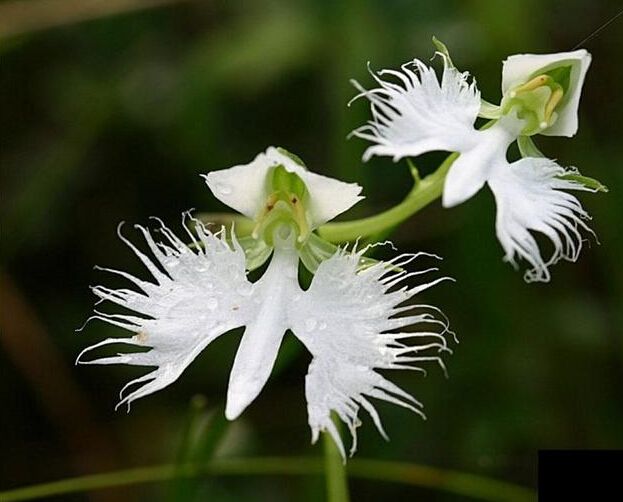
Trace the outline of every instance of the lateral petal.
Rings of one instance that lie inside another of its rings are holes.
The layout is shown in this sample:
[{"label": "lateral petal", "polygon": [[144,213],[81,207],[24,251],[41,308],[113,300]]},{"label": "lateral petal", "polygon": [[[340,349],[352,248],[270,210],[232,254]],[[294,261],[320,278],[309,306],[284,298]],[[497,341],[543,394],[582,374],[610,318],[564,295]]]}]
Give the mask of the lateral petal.
[{"label": "lateral petal", "polygon": [[[128,279],[140,288],[141,292],[128,289],[115,290],[99,286],[92,289],[101,300],[110,301],[137,314],[108,314],[96,311],[93,317],[135,333],[131,338],[108,339],[87,348],[77,357],[77,364],[123,364],[156,367],[153,371],[129,383],[121,392],[119,406],[126,403],[129,407],[134,400],[160,390],[176,380],[183,371],[206,346],[223,333],[245,324],[254,313],[254,305],[240,292],[252,286],[246,277],[244,251],[234,242],[233,248],[228,244],[223,234],[213,234],[195,219],[195,229],[199,239],[192,250],[163,225],[160,229],[164,242],[155,242],[149,230],[139,227],[154,257],[148,257],[120,234],[121,239],[129,246],[150,271],[156,282],[143,281],[124,272],[109,270]],[[150,349],[142,352],[131,352],[85,361],[83,356],[92,349],[111,344],[123,344]],[[135,384],[141,384],[125,396],[124,390]]]},{"label": "lateral petal", "polygon": [[418,364],[426,362],[436,362],[444,369],[439,353],[449,351],[446,338],[448,332],[447,323],[436,308],[425,305],[404,304],[418,293],[446,279],[440,278],[412,287],[403,284],[408,277],[438,270],[434,268],[408,273],[401,268],[415,259],[420,255],[402,255],[388,263],[380,262],[362,271],[356,271],[362,253],[342,250],[319,266],[310,287],[300,298],[293,301],[289,311],[290,325],[294,333],[314,356],[306,380],[309,422],[313,441],[317,439],[320,431],[325,430],[331,434],[341,452],[345,455],[344,447],[331,420],[331,412],[335,412],[347,426],[353,438],[351,454],[356,450],[356,429],[360,424],[358,413],[361,406],[370,414],[380,433],[385,436],[377,412],[367,398],[373,397],[400,405],[422,415],[422,405],[414,398],[378,373],[376,369],[407,369],[424,371]]},{"label": "lateral petal", "polygon": [[[496,225],[496,233],[505,253],[504,259],[514,265],[516,256],[525,260],[533,267],[523,275],[528,282],[537,281],[547,282],[550,278],[549,267],[562,259],[574,261],[578,258],[583,242],[582,231],[593,233],[585,222],[590,218],[576,197],[568,192],[570,190],[593,191],[580,183],[562,177],[576,172],[562,168],[551,159],[528,157],[513,163],[498,166],[488,180],[497,204]],[[540,232],[549,239],[554,248],[550,258],[543,258],[533,232]]]},{"label": "lateral petal", "polygon": [[[381,87],[367,91],[358,82],[352,82],[361,94],[370,101],[373,119],[363,126],[353,131],[352,135],[371,141],[373,145],[365,151],[363,158],[365,162],[375,155],[390,156],[396,161],[407,156],[416,156],[433,150],[462,151],[474,145],[475,133],[474,124],[480,108],[480,95],[474,81],[470,82],[468,73],[460,72],[449,64],[447,58],[442,55],[445,65],[440,83],[433,69],[417,59],[402,66],[401,71],[384,70],[372,75]],[[383,80],[386,75],[392,76],[392,80]]]}]

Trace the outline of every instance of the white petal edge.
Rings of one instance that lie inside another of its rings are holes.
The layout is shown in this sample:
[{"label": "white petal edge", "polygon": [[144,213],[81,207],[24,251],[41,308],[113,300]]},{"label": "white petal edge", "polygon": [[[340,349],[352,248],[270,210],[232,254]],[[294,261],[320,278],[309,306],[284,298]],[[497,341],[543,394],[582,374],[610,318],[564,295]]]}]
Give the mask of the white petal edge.
[{"label": "white petal edge", "polygon": [[480,190],[496,166],[500,164],[506,164],[506,153],[509,146],[516,138],[518,123],[513,117],[504,117],[491,127],[474,133],[476,141],[473,147],[463,151],[451,166],[444,182],[444,187],[442,195],[442,206],[448,208],[460,204],[473,196]]},{"label": "white petal edge", "polygon": [[510,56],[503,62],[502,79],[502,93],[504,94],[511,88],[527,81],[540,73],[567,61],[572,65],[570,81],[570,88],[571,92],[557,108],[558,117],[554,124],[540,133],[549,136],[562,136],[571,137],[575,135],[578,129],[578,110],[581,93],[586,74],[591,62],[591,55],[584,49],[574,51],[540,55],[532,54],[522,54]]},{"label": "white petal edge", "polygon": [[308,417],[314,443],[322,430],[330,434],[345,459],[346,452],[339,434],[331,418],[332,411],[345,423],[352,437],[351,455],[355,452],[360,408],[368,412],[381,435],[386,438],[378,413],[369,398],[384,400],[406,408],[423,417],[422,404],[406,392],[378,373],[377,369],[401,369],[425,372],[420,363],[438,363],[445,372],[445,366],[439,354],[450,351],[446,337],[450,334],[446,319],[437,308],[426,305],[414,305],[412,301],[415,295],[449,278],[443,277],[410,287],[405,282],[412,277],[436,271],[435,267],[409,273],[403,267],[422,256],[435,256],[424,253],[401,255],[386,263],[378,263],[362,271],[356,269],[362,252],[340,251],[320,265],[310,287],[292,306],[290,312],[292,330],[314,356],[306,380],[306,395],[308,403]]},{"label": "white petal edge", "polygon": [[[387,69],[371,74],[380,87],[368,90],[353,80],[353,84],[361,93],[355,98],[366,97],[371,103],[372,120],[355,130],[350,134],[374,143],[363,155],[364,162],[375,156],[391,156],[395,161],[408,156],[416,156],[426,152],[438,150],[459,151],[469,148],[474,144],[474,124],[480,108],[480,94],[474,81],[470,81],[468,73],[459,71],[450,65],[445,56],[440,55],[445,63],[441,83],[437,77],[434,70],[417,59],[402,66],[400,71]],[[392,80],[383,80],[383,76],[389,76]]]},{"label": "white petal edge", "polygon": [[[565,169],[550,159],[529,157],[505,166],[500,166],[490,178],[489,183],[494,195],[497,207],[496,222],[496,233],[505,253],[504,259],[516,267],[516,256],[525,260],[533,267],[525,272],[524,277],[527,282],[546,282],[550,280],[549,267],[562,259],[576,262],[583,244],[582,230],[595,235],[585,222],[590,218],[575,196],[567,192],[568,190],[593,191],[577,182],[560,178],[566,174],[572,174],[577,171]],[[549,259],[543,257],[533,232],[544,234],[550,241],[554,249]]]},{"label": "white petal edge", "polygon": [[[123,364],[156,367],[152,371],[130,382],[122,389],[117,407],[127,403],[128,409],[133,401],[162,389],[175,381],[184,370],[206,346],[220,335],[245,324],[254,313],[254,305],[243,293],[253,286],[246,278],[244,252],[235,241],[232,248],[227,242],[223,232],[214,235],[197,220],[193,220],[197,237],[188,230],[189,238],[194,241],[194,249],[190,248],[162,224],[160,230],[164,242],[155,242],[149,230],[137,225],[155,258],[150,258],[119,233],[120,237],[132,250],[149,270],[156,282],[144,281],[124,272],[106,269],[131,281],[140,291],[125,289],[114,290],[99,285],[92,290],[102,300],[109,301],[137,314],[109,314],[96,311],[92,317],[135,333],[131,338],[108,338],[83,350],[77,358],[77,364]],[[143,352],[120,353],[91,360],[83,360],[85,354],[96,348],[114,344],[121,344],[150,349]],[[138,384],[133,391],[124,395],[125,391]]]},{"label": "white petal edge", "polygon": [[283,154],[276,147],[269,147],[265,152],[258,154],[251,163],[221,170],[213,171],[204,176],[208,186],[215,196],[222,202],[248,217],[254,219],[262,209],[268,195],[267,174],[272,167],[282,164],[288,172],[296,173],[304,182],[310,195],[308,208],[311,228],[314,228],[334,218],[364,198],[360,195],[362,187],[355,183],[347,183],[311,172],[288,156]]},{"label": "white petal edge", "polygon": [[265,203],[267,196],[267,174],[272,165],[265,153],[260,153],[250,163],[210,172],[203,176],[209,188],[216,198],[233,209],[252,219],[256,217]]}]

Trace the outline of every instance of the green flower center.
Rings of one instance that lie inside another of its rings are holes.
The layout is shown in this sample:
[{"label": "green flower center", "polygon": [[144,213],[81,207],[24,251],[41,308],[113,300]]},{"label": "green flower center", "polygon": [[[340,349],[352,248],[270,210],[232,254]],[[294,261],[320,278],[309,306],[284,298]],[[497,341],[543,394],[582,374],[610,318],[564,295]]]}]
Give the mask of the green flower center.
[{"label": "green flower center", "polygon": [[510,89],[504,97],[501,105],[503,114],[508,114],[512,111],[516,113],[518,118],[526,124],[520,134],[528,136],[536,134],[553,125],[558,117],[557,108],[564,104],[564,99],[569,87],[571,66],[561,66],[539,74],[526,82]]},{"label": "green flower center", "polygon": [[551,126],[557,118],[556,108],[560,103],[564,95],[563,87],[559,84],[549,75],[542,74],[525,83],[511,89],[504,98],[502,104],[502,113],[507,114],[513,110],[517,112],[517,117],[526,123],[521,135],[534,135]]},{"label": "green flower center", "polygon": [[291,226],[296,235],[298,243],[304,243],[311,233],[306,207],[309,198],[307,189],[302,179],[295,173],[290,172],[281,164],[272,169],[267,178],[267,191],[268,195],[264,204],[255,219],[256,224],[252,234],[253,238],[257,239],[261,238],[270,246],[274,246],[273,239],[274,234],[282,225]]}]

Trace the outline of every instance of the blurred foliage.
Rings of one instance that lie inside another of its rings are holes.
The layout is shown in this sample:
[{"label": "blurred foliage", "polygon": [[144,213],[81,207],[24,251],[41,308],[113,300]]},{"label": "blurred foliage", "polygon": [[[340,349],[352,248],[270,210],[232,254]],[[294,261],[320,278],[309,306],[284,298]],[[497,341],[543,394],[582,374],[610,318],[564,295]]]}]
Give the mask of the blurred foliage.
[{"label": "blurred foliage", "polygon": [[[2,292],[28,308],[2,311],[1,391],[3,406],[3,489],[99,470],[217,455],[321,454],[309,445],[303,384],[309,358],[288,334],[277,371],[258,400],[220,437],[200,437],[219,425],[220,408],[239,334],[222,337],[208,348],[173,386],[136,404],[130,415],[112,411],[118,389],[142,369],[119,367],[72,367],[80,347],[112,334],[114,329],[94,322],[79,334],[74,333],[92,309],[88,284],[116,282],[91,268],[97,264],[145,274],[114,233],[119,221],[144,223],[154,214],[178,229],[183,210],[224,211],[210,194],[198,174],[246,162],[269,145],[281,145],[299,155],[313,170],[363,184],[367,199],[346,216],[364,216],[397,202],[410,188],[409,169],[384,158],[361,164],[362,143],[345,136],[368,118],[365,103],[346,104],[354,94],[349,78],[369,83],[366,62],[374,68],[394,67],[412,58],[432,56],[431,35],[445,41],[457,65],[474,73],[487,100],[498,101],[501,61],[510,53],[568,51],[617,11],[620,2],[579,0],[463,1],[312,1],[261,0],[253,2],[187,2],[30,32],[1,39],[0,124],[1,150]],[[462,341],[449,361],[450,380],[433,370],[427,379],[399,374],[395,380],[426,403],[426,423],[396,407],[379,405],[392,441],[384,443],[367,420],[361,430],[359,456],[410,461],[497,477],[529,486],[535,483],[538,448],[623,448],[623,403],[619,392],[623,374],[623,254],[621,141],[623,24],[620,19],[585,45],[594,54],[580,108],[581,128],[575,139],[545,138],[538,147],[564,165],[574,165],[611,188],[609,194],[582,196],[600,242],[588,241],[578,263],[555,266],[551,284],[528,284],[501,259],[502,251],[495,238],[493,200],[488,191],[450,211],[431,206],[397,230],[392,239],[403,250],[428,250],[444,256],[443,270],[458,282],[435,289],[425,299],[443,308]],[[105,500],[204,500],[318,500],[324,492],[319,478],[234,478],[109,490],[93,497]],[[359,480],[350,483],[353,500],[411,496],[427,500],[460,500],[456,496]],[[196,392],[206,397],[189,424],[188,403]],[[49,360],[61,365],[74,385],[63,387]],[[417,164],[426,173],[443,157],[433,153]],[[67,439],[83,423],[79,442]],[[27,347],[51,346],[44,355]],[[192,437],[199,442],[197,447],[184,447]]]}]

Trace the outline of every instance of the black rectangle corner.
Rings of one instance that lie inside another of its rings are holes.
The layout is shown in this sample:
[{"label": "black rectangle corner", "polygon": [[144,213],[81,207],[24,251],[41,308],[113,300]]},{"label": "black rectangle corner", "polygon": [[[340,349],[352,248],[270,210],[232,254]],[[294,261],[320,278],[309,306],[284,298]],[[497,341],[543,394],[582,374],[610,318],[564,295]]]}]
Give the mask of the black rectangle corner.
[{"label": "black rectangle corner", "polygon": [[568,501],[608,501],[623,500],[622,490],[623,476],[623,450],[539,450],[538,457],[538,484],[539,502]]}]

